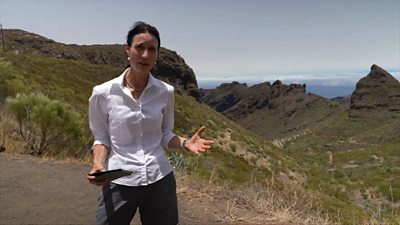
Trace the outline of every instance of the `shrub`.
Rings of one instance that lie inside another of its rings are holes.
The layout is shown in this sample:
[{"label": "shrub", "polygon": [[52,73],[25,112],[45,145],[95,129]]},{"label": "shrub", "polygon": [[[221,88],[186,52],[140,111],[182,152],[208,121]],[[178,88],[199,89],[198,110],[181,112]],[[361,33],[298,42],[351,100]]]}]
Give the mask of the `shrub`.
[{"label": "shrub", "polygon": [[0,103],[4,101],[9,94],[10,90],[10,81],[14,76],[16,73],[16,71],[12,68],[11,64],[7,62],[1,57],[0,58]]},{"label": "shrub", "polygon": [[50,145],[57,143],[60,144],[65,143],[66,145],[71,138],[80,138],[82,132],[81,130],[82,120],[79,113],[75,112],[71,106],[58,100],[50,100],[46,95],[33,93],[28,95],[18,93],[15,98],[7,98],[7,104],[8,108],[16,118],[19,126],[19,133],[21,137],[26,144],[26,153],[39,156],[44,154]]}]

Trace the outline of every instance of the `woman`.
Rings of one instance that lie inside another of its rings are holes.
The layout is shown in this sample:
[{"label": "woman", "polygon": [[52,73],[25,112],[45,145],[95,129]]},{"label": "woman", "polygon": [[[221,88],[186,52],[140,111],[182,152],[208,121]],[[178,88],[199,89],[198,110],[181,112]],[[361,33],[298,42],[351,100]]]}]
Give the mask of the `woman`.
[{"label": "woman", "polygon": [[103,186],[96,214],[96,224],[129,224],[138,207],[142,224],[178,224],[178,215],[175,178],[169,160],[162,147],[177,149],[185,149],[195,154],[209,150],[214,142],[202,139],[201,135],[205,128],[201,127],[195,135],[189,139],[175,135],[172,131],[174,123],[174,88],[167,84],[153,77],[149,72],[155,64],[160,46],[160,40],[159,33],[156,28],[143,22],[137,22],[127,35],[127,42],[126,51],[130,66],[118,77],[93,88],[93,93],[89,100],[89,120],[90,128],[95,138],[93,146],[93,163],[90,173],[100,172],[105,170],[122,169],[134,172],[130,175],[114,180],[103,180],[97,181],[94,176],[87,175],[89,182],[96,185]]}]

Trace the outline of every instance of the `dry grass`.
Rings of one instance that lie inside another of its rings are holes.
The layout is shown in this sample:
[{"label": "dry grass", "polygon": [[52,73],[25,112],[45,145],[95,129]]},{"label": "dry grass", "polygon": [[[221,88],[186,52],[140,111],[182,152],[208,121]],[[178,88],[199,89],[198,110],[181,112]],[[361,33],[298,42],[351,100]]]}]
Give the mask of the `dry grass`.
[{"label": "dry grass", "polygon": [[[196,216],[192,216],[192,220],[202,224],[222,223],[223,224],[252,224],[309,225],[331,225],[348,224],[350,223],[341,221],[341,214],[338,210],[337,215],[327,214],[316,192],[304,189],[301,184],[287,182],[289,180],[278,178],[273,178],[264,184],[253,182],[234,188],[229,183],[221,184],[214,183],[214,173],[212,173],[208,181],[202,180],[195,180],[184,172],[183,170],[176,171],[178,196],[182,199],[189,202],[189,207]],[[369,217],[363,218],[356,218],[349,224],[366,225],[382,225],[391,224],[398,225],[400,224],[384,220],[379,216],[379,212],[371,212]],[[195,209],[200,207],[200,211]]]},{"label": "dry grass", "polygon": [[212,221],[201,221],[208,222],[255,224],[292,224],[327,225],[335,224],[330,218],[322,213],[318,198],[315,197],[315,193],[308,192],[299,185],[289,184],[277,184],[281,181],[272,180],[266,184],[255,183],[253,182],[233,189],[230,184],[219,185],[213,182],[213,174],[208,181],[194,181],[192,178],[181,171],[176,171],[177,181],[177,191],[179,195],[192,200],[190,204],[195,205],[203,204],[212,206],[213,216]]},{"label": "dry grass", "polygon": [[6,111],[4,104],[0,103],[0,144],[3,150],[12,153],[23,153],[22,151],[24,143],[19,139],[19,135],[17,131],[18,129],[18,125],[14,117]]}]

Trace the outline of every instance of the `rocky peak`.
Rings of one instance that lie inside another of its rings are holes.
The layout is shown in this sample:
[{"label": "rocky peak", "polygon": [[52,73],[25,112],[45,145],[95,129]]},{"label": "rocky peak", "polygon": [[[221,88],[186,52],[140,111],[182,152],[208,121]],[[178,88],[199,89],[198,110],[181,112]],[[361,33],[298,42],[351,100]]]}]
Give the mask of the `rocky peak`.
[{"label": "rocky peak", "polygon": [[218,112],[222,112],[230,108],[235,105],[245,97],[248,88],[246,83],[240,83],[235,81],[231,83],[224,83],[220,85],[214,89],[200,89],[200,101],[205,102],[213,108],[217,110]]},{"label": "rocky peak", "polygon": [[375,117],[383,116],[398,117],[400,116],[400,85],[399,81],[386,71],[380,67],[374,64],[371,67],[369,74],[365,77],[359,80],[353,93],[350,100],[350,111],[349,115],[354,118]]},{"label": "rocky peak", "polygon": [[272,86],[272,91],[271,96],[272,94],[272,98],[276,98],[283,95],[288,95],[301,93],[305,93],[306,91],[306,85],[304,84],[295,84],[285,85],[279,80],[278,80],[274,82]]},{"label": "rocky peak", "polygon": [[239,90],[243,89],[247,89],[247,87],[248,87],[246,83],[240,83],[236,81],[231,82],[233,83],[224,83],[218,86],[217,88],[222,90],[226,90],[239,89]]},{"label": "rocky peak", "polygon": [[370,69],[370,73],[368,75],[370,79],[379,79],[384,78],[384,79],[392,77],[392,75],[385,70],[378,66],[379,65],[373,64]]},{"label": "rocky peak", "polygon": [[283,84],[280,80],[276,80],[272,85],[273,86],[282,86]]}]

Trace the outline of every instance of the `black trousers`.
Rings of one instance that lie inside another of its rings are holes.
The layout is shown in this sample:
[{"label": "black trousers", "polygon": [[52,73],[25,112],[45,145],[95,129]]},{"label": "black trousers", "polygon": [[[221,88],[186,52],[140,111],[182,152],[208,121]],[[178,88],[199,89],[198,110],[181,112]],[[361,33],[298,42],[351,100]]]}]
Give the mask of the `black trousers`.
[{"label": "black trousers", "polygon": [[132,187],[110,183],[103,186],[101,194],[99,198],[99,202],[96,214],[96,225],[129,225],[135,215],[137,208],[139,208],[140,218],[143,225],[174,225],[178,224],[178,213],[176,189],[176,182],[173,172],[172,172],[162,179],[154,183],[147,186]]}]

